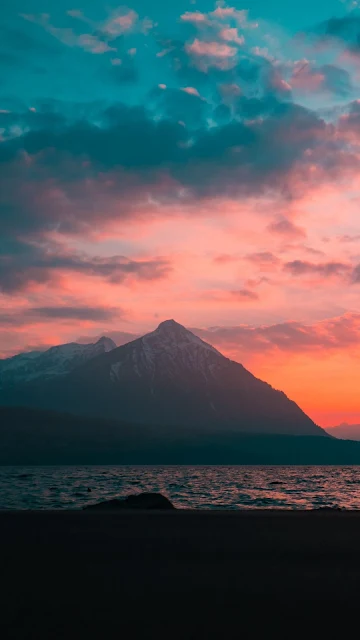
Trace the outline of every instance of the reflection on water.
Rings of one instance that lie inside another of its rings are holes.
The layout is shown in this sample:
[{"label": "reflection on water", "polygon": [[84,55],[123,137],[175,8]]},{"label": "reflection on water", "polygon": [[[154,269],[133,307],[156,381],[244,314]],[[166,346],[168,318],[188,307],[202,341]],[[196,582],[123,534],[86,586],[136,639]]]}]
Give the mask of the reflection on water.
[{"label": "reflection on water", "polygon": [[86,467],[0,467],[0,509],[80,509],[86,504],[143,491],[154,491],[163,493],[179,508],[227,509],[262,508],[309,509],[320,507],[339,507],[349,509],[360,509],[360,467],[166,467],[109,467],[90,466]]}]

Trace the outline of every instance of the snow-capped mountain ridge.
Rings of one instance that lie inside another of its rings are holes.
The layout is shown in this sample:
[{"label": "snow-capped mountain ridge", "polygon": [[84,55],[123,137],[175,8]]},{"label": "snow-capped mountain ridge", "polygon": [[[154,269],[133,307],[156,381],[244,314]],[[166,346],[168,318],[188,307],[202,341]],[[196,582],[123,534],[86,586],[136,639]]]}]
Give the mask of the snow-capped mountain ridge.
[{"label": "snow-capped mountain ridge", "polygon": [[[178,430],[185,426],[202,430],[205,434],[210,430],[297,435],[326,435],[299,407],[284,394],[254,376],[240,364],[229,359],[173,320],[163,321],[153,332],[117,348],[103,339],[94,345],[69,345],[51,350],[27,363],[27,384],[14,385],[11,389],[0,386],[0,403],[58,410],[147,425],[156,431],[156,427]],[[45,376],[43,362],[39,378],[37,366],[45,355],[48,359]]]},{"label": "snow-capped mountain ridge", "polygon": [[32,381],[38,379],[64,375],[68,373],[78,366],[104,353],[107,353],[116,347],[115,343],[108,337],[103,337],[95,343],[91,344],[86,344],[70,343],[54,346],[45,351],[37,351],[20,354],[6,359],[0,360],[0,385],[3,386]]}]

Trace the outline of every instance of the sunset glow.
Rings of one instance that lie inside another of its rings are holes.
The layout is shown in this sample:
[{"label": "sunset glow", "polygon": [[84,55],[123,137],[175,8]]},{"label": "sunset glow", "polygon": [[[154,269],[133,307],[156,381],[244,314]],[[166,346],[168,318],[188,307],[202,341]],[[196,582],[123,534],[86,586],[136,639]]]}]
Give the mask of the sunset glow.
[{"label": "sunset glow", "polygon": [[300,7],[284,0],[224,3],[201,0],[171,2],[135,0],[124,7],[92,0],[80,6],[42,0],[15,0],[2,11],[0,117],[0,357],[77,340],[90,342],[105,333],[120,344],[155,328],[162,320],[172,317],[296,401],[315,422],[324,427],[342,422],[360,422],[360,171],[360,5],[336,0],[304,1]]}]

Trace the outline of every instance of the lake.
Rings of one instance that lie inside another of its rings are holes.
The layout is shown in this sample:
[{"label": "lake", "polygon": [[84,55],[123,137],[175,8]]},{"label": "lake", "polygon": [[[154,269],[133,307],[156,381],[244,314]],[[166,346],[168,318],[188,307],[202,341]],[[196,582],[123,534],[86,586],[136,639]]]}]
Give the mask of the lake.
[{"label": "lake", "polygon": [[253,509],[257,508],[312,509],[322,507],[340,507],[346,509],[360,509],[360,467],[354,466],[343,467],[265,466],[258,467],[234,466],[206,466],[202,467],[186,466],[153,467],[143,466],[57,466],[5,467],[0,467],[0,509],[81,509],[87,504],[146,491],[162,492],[179,508],[214,509]]}]

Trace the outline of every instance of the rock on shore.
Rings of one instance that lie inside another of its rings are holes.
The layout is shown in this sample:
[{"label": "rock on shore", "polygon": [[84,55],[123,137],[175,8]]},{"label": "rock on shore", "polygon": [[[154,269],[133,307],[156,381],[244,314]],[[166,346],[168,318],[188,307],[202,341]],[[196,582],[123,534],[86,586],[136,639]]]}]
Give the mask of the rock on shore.
[{"label": "rock on shore", "polygon": [[134,509],[138,509],[147,510],[151,509],[162,510],[170,510],[175,508],[171,501],[160,493],[143,493],[131,495],[124,499],[115,499],[86,506],[84,509],[101,510]]}]

